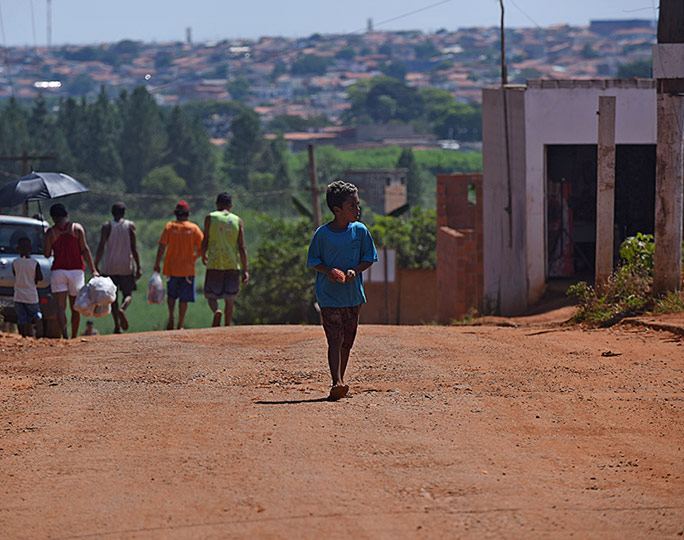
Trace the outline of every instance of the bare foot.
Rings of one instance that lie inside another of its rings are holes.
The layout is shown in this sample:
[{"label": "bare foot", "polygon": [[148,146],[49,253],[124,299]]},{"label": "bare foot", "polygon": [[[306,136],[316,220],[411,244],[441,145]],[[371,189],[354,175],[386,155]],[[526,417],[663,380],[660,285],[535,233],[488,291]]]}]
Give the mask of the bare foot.
[{"label": "bare foot", "polygon": [[330,393],[328,399],[330,401],[336,401],[340,399],[346,395],[349,389],[348,385],[336,385],[331,388]]},{"label": "bare foot", "polygon": [[174,319],[172,318],[170,318],[167,324],[166,329],[169,330],[173,330],[174,328]]}]

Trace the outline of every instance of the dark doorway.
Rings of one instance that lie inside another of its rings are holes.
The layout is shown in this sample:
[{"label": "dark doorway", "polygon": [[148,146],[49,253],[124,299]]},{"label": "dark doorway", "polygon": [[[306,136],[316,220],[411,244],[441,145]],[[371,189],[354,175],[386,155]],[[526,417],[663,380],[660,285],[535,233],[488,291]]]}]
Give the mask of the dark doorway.
[{"label": "dark doorway", "polygon": [[[547,274],[549,278],[566,278],[593,279],[595,264],[597,157],[597,145],[548,145],[546,149],[547,167]],[[619,247],[624,239],[637,233],[654,233],[655,167],[656,145],[616,145],[615,228],[615,263],[619,262]]]}]

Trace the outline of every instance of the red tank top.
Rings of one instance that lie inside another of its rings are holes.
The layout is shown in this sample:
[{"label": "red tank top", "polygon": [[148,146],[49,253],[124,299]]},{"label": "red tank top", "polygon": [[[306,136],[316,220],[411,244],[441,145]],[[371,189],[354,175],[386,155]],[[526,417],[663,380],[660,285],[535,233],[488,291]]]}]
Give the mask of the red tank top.
[{"label": "red tank top", "polygon": [[59,232],[57,237],[53,243],[54,260],[52,266],[53,270],[61,269],[66,270],[85,270],[83,259],[80,248],[78,238],[66,231],[71,227],[71,223],[67,223],[62,229],[56,225],[53,227]]}]

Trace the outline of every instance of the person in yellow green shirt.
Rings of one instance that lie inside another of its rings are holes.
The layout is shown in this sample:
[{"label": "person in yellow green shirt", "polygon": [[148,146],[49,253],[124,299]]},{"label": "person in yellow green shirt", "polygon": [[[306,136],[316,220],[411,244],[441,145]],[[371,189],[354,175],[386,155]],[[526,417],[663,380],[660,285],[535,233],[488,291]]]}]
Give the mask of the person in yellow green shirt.
[{"label": "person in yellow green shirt", "polygon": [[[231,212],[232,204],[232,196],[226,192],[222,192],[217,196],[216,203],[217,210],[210,213],[205,217],[204,228],[204,238],[202,242],[202,259],[207,268],[205,280],[205,296],[213,313],[212,327],[220,326],[222,315],[225,315],[225,326],[230,326],[232,319],[235,299],[239,292],[240,283],[245,284],[249,281],[247,254],[244,237],[244,228],[242,220],[235,214]],[[224,299],[224,314],[219,308],[219,299]]]},{"label": "person in yellow green shirt", "polygon": [[176,300],[179,299],[178,329],[183,329],[185,316],[188,302],[195,302],[195,260],[201,256],[203,234],[199,226],[189,221],[190,208],[186,200],[181,200],[176,206],[174,213],[176,217],[176,221],[169,222],[165,227],[159,240],[159,245],[154,268],[154,272],[160,272],[162,258],[164,258],[163,275],[168,276],[167,287],[167,303],[169,311],[169,319],[167,325],[168,330],[174,329],[174,313]]}]

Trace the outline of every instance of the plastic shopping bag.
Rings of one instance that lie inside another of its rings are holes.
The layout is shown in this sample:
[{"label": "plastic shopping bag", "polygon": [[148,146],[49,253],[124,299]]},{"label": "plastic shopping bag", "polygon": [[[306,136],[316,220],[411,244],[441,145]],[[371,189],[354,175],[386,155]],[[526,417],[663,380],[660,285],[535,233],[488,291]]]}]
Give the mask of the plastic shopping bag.
[{"label": "plastic shopping bag", "polygon": [[90,298],[93,303],[97,305],[104,305],[113,303],[116,300],[117,288],[110,277],[97,276],[92,278],[88,283],[90,290]]},{"label": "plastic shopping bag", "polygon": [[96,318],[101,318],[106,316],[110,314],[111,310],[111,303],[104,304],[97,304],[94,309],[92,316]]},{"label": "plastic shopping bag", "polygon": [[164,285],[161,276],[158,272],[154,272],[151,277],[149,282],[147,294],[147,300],[149,304],[159,304],[163,303],[165,295]]},{"label": "plastic shopping bag", "polygon": [[88,284],[85,284],[80,290],[74,303],[74,309],[82,315],[87,318],[92,316],[95,308],[95,305],[90,298],[90,288]]}]

